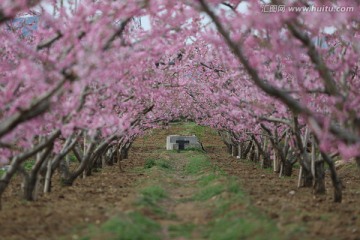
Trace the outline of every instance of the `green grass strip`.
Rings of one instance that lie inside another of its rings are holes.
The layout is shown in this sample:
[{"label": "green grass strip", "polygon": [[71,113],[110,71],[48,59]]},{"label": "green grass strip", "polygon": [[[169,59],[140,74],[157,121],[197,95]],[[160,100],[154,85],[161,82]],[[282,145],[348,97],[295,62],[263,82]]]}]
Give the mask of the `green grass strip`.
[{"label": "green grass strip", "polygon": [[80,239],[85,240],[98,239],[102,239],[119,240],[117,239],[126,240],[156,240],[161,239],[160,234],[161,226],[157,223],[151,219],[145,216],[138,212],[133,212],[124,217],[114,217],[110,219],[104,223],[98,228],[91,226],[88,234]]}]

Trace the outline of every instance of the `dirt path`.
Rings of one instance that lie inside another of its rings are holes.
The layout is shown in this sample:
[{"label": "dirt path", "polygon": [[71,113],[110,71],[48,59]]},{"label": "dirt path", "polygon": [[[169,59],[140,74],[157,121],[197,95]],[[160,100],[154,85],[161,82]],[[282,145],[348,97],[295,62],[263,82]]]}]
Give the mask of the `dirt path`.
[{"label": "dirt path", "polygon": [[138,193],[132,200],[126,211],[119,212],[100,226],[89,228],[80,233],[81,239],[194,239],[241,239],[245,238],[268,239],[279,239],[280,235],[272,221],[264,215],[254,210],[248,199],[244,194],[238,184],[238,179],[231,177],[210,163],[205,154],[197,151],[189,151],[181,153],[170,152],[161,154],[155,159],[148,159],[145,166],[144,174],[150,178],[141,181],[137,189]]},{"label": "dirt path", "polygon": [[[199,187],[198,182],[199,176],[187,173],[186,171],[190,161],[189,156],[194,155],[193,153],[182,153],[168,152],[163,149],[163,144],[162,142],[157,150],[160,154],[153,158],[161,161],[160,162],[168,164],[169,167],[157,169],[154,173],[150,173],[152,180],[156,182],[156,184],[165,190],[167,197],[159,201],[158,205],[163,211],[167,213],[166,216],[151,216],[161,225],[162,231],[161,239],[182,239],[183,237],[195,239],[201,239],[200,227],[195,227],[208,222],[209,209],[200,202],[194,200],[194,196],[199,192]],[[176,134],[190,135],[198,133],[191,128],[187,129],[180,125],[180,126],[175,125],[170,129],[159,132],[164,133],[159,140],[164,141],[167,135]],[[204,153],[194,153],[202,156]]]},{"label": "dirt path", "polygon": [[[129,160],[123,163],[125,172],[120,172],[117,167],[106,167],[87,179],[78,179],[73,187],[64,188],[55,182],[52,194],[41,196],[38,201],[30,203],[22,201],[18,192],[21,179],[14,179],[4,196],[4,209],[0,213],[0,239],[83,239],[217,239],[346,239],[355,240],[360,239],[360,180],[358,172],[349,166],[340,170],[340,174],[343,178],[346,185],[344,192],[344,204],[332,204],[330,182],[327,180],[328,192],[326,196],[313,198],[309,189],[296,189],[296,169],[293,177],[279,179],[272,171],[260,169],[254,164],[228,156],[220,139],[212,130],[191,124],[184,125],[176,124],[165,130],[155,130],[134,143]],[[165,138],[171,134],[198,135],[208,153],[196,151],[186,151],[179,153],[164,150]],[[292,190],[296,194],[288,194]]]},{"label": "dirt path", "polygon": [[[185,235],[179,237],[186,237],[186,236],[197,239],[201,238],[201,234],[195,226],[197,226],[208,223],[209,217],[209,210],[201,202],[193,200],[193,198],[199,191],[198,176],[189,175],[185,173],[186,167],[189,163],[188,155],[183,154],[167,154],[168,160],[172,169],[160,178],[163,178],[167,181],[161,181],[160,185],[164,188],[167,193],[167,198],[160,202],[159,206],[171,216],[171,219],[158,219],[158,221],[162,227],[163,235],[163,239],[176,239],[177,235],[181,234]],[[189,228],[187,230],[195,230],[192,232],[176,232],[183,229],[180,228]]]},{"label": "dirt path", "polygon": [[[162,143],[160,148],[147,145],[146,149],[151,150],[151,155],[147,157],[144,165],[146,169],[139,169],[146,177],[140,181],[136,197],[131,200],[127,213],[121,214],[120,218],[112,218],[94,230],[86,230],[80,235],[87,239],[102,239],[106,236],[111,239],[234,239],[254,238],[259,239],[282,239],[275,223],[268,217],[254,209],[249,199],[244,193],[240,186],[238,178],[229,175],[210,162],[207,154],[201,151],[184,151],[180,153],[164,150]],[[179,127],[174,126],[171,130],[176,133],[189,134],[195,132],[199,133],[199,129]],[[212,149],[217,149],[220,141],[215,133],[206,132],[211,134],[213,141]],[[161,131],[165,136],[174,132]],[[142,148],[146,145],[144,140]],[[218,150],[223,150],[222,145]]]}]

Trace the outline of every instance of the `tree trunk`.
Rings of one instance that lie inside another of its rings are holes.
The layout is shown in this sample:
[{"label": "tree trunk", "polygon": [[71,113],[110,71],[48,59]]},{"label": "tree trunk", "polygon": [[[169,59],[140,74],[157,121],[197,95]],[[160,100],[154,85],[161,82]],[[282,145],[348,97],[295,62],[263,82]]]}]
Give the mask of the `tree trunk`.
[{"label": "tree trunk", "polygon": [[283,170],[282,174],[285,176],[289,176],[288,177],[292,176],[293,168],[293,164],[291,162],[287,161],[286,160],[283,164]]},{"label": "tree trunk", "polygon": [[30,201],[35,201],[37,197],[37,194],[36,187],[38,187],[40,175],[39,173],[43,164],[46,160],[50,154],[53,148],[53,144],[51,144],[42,154],[38,153],[36,162],[28,175],[24,180],[23,196],[25,200]]},{"label": "tree trunk", "polygon": [[360,168],[360,156],[358,157],[356,157],[355,160],[357,164],[358,168]]},{"label": "tree trunk", "polygon": [[[107,157],[105,158],[106,164],[106,165],[111,166],[114,164],[114,159],[116,155],[116,146],[114,147],[113,145],[113,147],[108,149],[107,154],[106,153]],[[115,151],[114,149],[115,147]]]},{"label": "tree trunk", "polygon": [[61,174],[61,178],[63,179],[66,178],[70,175],[69,166],[67,162],[68,161],[61,161],[59,165],[59,170]]},{"label": "tree trunk", "polygon": [[271,162],[270,157],[267,151],[267,143],[263,145],[266,146],[266,148],[263,148],[261,142],[260,142],[256,139],[254,135],[253,135],[251,136],[256,146],[257,151],[256,155],[257,159],[257,162],[260,162],[262,168],[271,166]]},{"label": "tree trunk", "polygon": [[130,139],[125,145],[124,149],[123,150],[124,152],[123,159],[128,159],[129,157],[129,151],[133,143]]},{"label": "tree trunk", "polygon": [[72,186],[76,178],[80,176],[81,174],[85,172],[89,162],[90,162],[90,156],[87,156],[89,157],[83,159],[83,160],[76,170],[72,173],[70,173],[68,177],[64,179],[62,179],[62,184],[65,186]]},{"label": "tree trunk", "polygon": [[251,151],[249,155],[249,160],[253,162],[255,161],[256,152],[255,149],[256,148],[254,144],[251,149]]},{"label": "tree trunk", "polygon": [[249,143],[246,148],[243,154],[243,158],[246,159],[248,159],[248,156],[252,146],[253,142],[251,141],[249,141]]},{"label": "tree trunk", "polygon": [[226,142],[227,150],[228,154],[232,154],[232,145],[227,143]]},{"label": "tree trunk", "polygon": [[232,156],[236,157],[237,155],[238,157],[238,149],[237,145],[232,145]]},{"label": "tree trunk", "polygon": [[298,178],[298,182],[297,186],[299,189],[302,185],[303,173],[303,168],[304,167],[300,166]]},{"label": "tree trunk", "polygon": [[276,152],[275,148],[273,151],[273,170],[275,173],[279,173],[280,169],[279,166],[279,162]]},{"label": "tree trunk", "polygon": [[67,178],[62,178],[61,180],[63,185],[66,186],[72,186],[76,178],[79,177],[92,162],[93,157],[94,157],[100,152],[104,151],[110,142],[114,140],[117,136],[118,135],[113,135],[109,137],[95,149],[95,139],[98,135],[94,136],[92,140],[87,148],[86,153],[83,158],[80,164],[74,172],[70,174]]},{"label": "tree trunk", "polygon": [[321,154],[326,163],[328,164],[331,175],[331,177],[334,189],[334,202],[339,202],[339,204],[342,200],[342,183],[336,172],[335,166],[333,160],[326,154],[322,152],[321,153]]},{"label": "tree trunk", "polygon": [[1,209],[1,199],[2,195],[9,183],[11,179],[15,174],[21,165],[21,163],[25,161],[27,159],[33,156],[40,151],[41,151],[47,147],[54,142],[54,141],[60,134],[60,130],[56,130],[50,135],[48,139],[43,142],[39,144],[35,147],[29,150],[25,151],[25,152],[14,157],[11,163],[10,169],[4,174],[0,180],[0,211]]},{"label": "tree trunk", "polygon": [[[83,172],[83,173],[82,177],[85,178],[87,177],[85,176],[90,176],[91,174],[91,170],[88,165]],[[86,154],[86,147],[87,149],[86,140],[86,133],[84,133],[83,144],[83,156],[87,155]]]},{"label": "tree trunk", "polygon": [[44,193],[47,193],[51,191],[51,173],[52,175],[51,167],[51,159],[49,159],[48,162],[47,166],[47,170],[45,180],[44,189]]},{"label": "tree trunk", "polygon": [[315,164],[315,169],[314,194],[325,194],[326,190],[325,185],[325,176],[324,161],[322,160],[320,161],[316,161]]},{"label": "tree trunk", "polygon": [[303,168],[303,187],[313,187],[313,177],[311,171],[309,171],[305,168]]},{"label": "tree trunk", "polygon": [[44,179],[42,175],[38,174],[35,185],[33,195],[34,202],[35,201],[38,199],[39,193],[41,191],[41,187],[44,183]]},{"label": "tree trunk", "polygon": [[106,166],[106,162],[107,164],[106,160],[106,156],[105,153],[102,157],[101,155],[101,167],[103,170]]}]

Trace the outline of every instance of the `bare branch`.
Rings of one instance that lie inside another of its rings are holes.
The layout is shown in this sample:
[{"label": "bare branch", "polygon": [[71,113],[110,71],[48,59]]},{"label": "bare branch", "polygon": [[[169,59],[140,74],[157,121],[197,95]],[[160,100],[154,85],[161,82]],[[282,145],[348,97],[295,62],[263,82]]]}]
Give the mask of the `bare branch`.
[{"label": "bare branch", "polygon": [[274,86],[270,85],[263,79],[259,76],[256,69],[252,67],[248,60],[245,56],[240,45],[233,42],[228,32],[221,23],[215,14],[209,7],[204,0],[199,0],[200,3],[203,9],[213,21],[216,26],[218,31],[222,35],[225,40],[227,44],[244,67],[256,85],[262,90],[269,95],[279,99],[287,105],[290,109],[296,113],[303,113],[307,115],[311,114],[310,110],[301,105],[298,101],[285,92],[278,88]]},{"label": "bare branch", "polygon": [[231,10],[235,11],[236,10],[234,6],[233,6],[229,3],[225,2],[220,3],[225,6],[230,8]]},{"label": "bare branch", "polygon": [[127,25],[129,23],[132,18],[133,17],[129,17],[123,21],[120,25],[120,26],[117,31],[115,31],[113,35],[109,38],[105,45],[104,44],[103,51],[104,51],[108,50],[113,42],[117,37],[121,37],[123,32],[124,32]]},{"label": "bare branch", "polygon": [[304,46],[308,48],[308,54],[310,58],[315,65],[315,66],[318,71],[324,82],[326,94],[327,93],[331,95],[340,95],[340,94],[336,85],[336,83],[330,71],[323,60],[320,53],[316,50],[316,47],[307,34],[303,32],[297,27],[295,23],[288,22],[287,25],[289,29],[293,36],[302,42]]},{"label": "bare branch", "polygon": [[56,36],[51,39],[50,39],[43,43],[39,44],[36,48],[38,51],[43,49],[51,47],[53,43],[54,43],[58,40],[62,38],[63,34],[62,33],[58,31]]},{"label": "bare branch", "polygon": [[[264,79],[260,78],[256,69],[252,67],[243,52],[240,44],[233,42],[228,32],[214,13],[205,2],[204,0],[199,0],[200,3],[204,11],[213,21],[216,26],[218,31],[223,37],[225,41],[239,61],[244,67],[247,72],[255,84],[257,86],[263,91],[269,95],[280,100],[281,101],[292,110],[295,115],[300,113],[308,117],[313,117],[311,110],[304,106],[290,95],[281,89],[274,86],[268,84]],[[360,141],[359,137],[351,133],[332,124],[330,127],[331,132],[335,135],[341,139],[352,143]],[[335,94],[337,90],[331,89],[337,86],[332,84],[334,82],[327,68],[323,63],[323,66],[320,58],[315,61],[319,61],[320,70],[324,76],[323,75],[324,80],[329,81],[328,85],[326,90],[332,92],[333,90]],[[317,122],[321,125],[320,121]]]},{"label": "bare branch", "polygon": [[200,64],[205,67],[212,70],[217,73],[220,72],[226,72],[224,70],[213,68],[215,67],[211,67],[202,62]]},{"label": "bare branch", "polygon": [[19,124],[26,121],[31,119],[47,111],[50,106],[50,98],[58,92],[62,87],[66,81],[68,79],[64,79],[58,83],[55,87],[33,102],[28,108],[23,109],[19,109],[19,111],[12,116],[4,120],[0,125],[0,137],[4,136],[6,134],[12,130]]},{"label": "bare branch", "polygon": [[291,127],[293,127],[293,123],[290,120],[286,119],[276,118],[270,117],[266,117],[262,116],[258,118],[261,120],[271,122],[277,123],[281,123],[287,125]]}]

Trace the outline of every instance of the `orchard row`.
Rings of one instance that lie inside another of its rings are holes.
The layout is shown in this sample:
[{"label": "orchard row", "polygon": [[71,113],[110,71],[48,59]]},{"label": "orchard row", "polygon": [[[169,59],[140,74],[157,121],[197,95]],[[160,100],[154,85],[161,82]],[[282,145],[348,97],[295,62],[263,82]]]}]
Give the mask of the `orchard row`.
[{"label": "orchard row", "polygon": [[[336,173],[333,158],[354,159],[360,164],[360,136],[359,53],[360,49],[359,2],[355,0],[321,1],[321,5],[351,6],[354,11],[342,12],[292,12],[264,13],[262,1],[209,0],[187,1],[146,0],[134,1],[102,1],[82,0],[75,6],[64,1],[4,0],[0,6],[0,163],[11,165],[0,181],[0,197],[13,176],[18,172],[24,177],[24,198],[34,201],[36,185],[41,177],[45,183],[45,191],[49,190],[54,171],[60,170],[63,185],[70,185],[82,174],[90,174],[93,167],[125,158],[133,140],[149,129],[162,127],[172,120],[189,119],[220,131],[233,155],[258,157],[263,167],[270,166],[282,174],[290,174],[292,166],[297,162],[301,165],[302,186],[315,186],[315,193],[324,193],[324,162],[329,165],[335,191],[334,200],[340,203],[342,184]],[[272,0],[271,5],[305,6],[306,2]],[[79,161],[78,168],[70,170],[66,159],[72,153]],[[20,20],[23,13],[30,13],[39,20],[35,23]],[[30,159],[37,159],[31,171],[24,169],[24,162]]]}]

